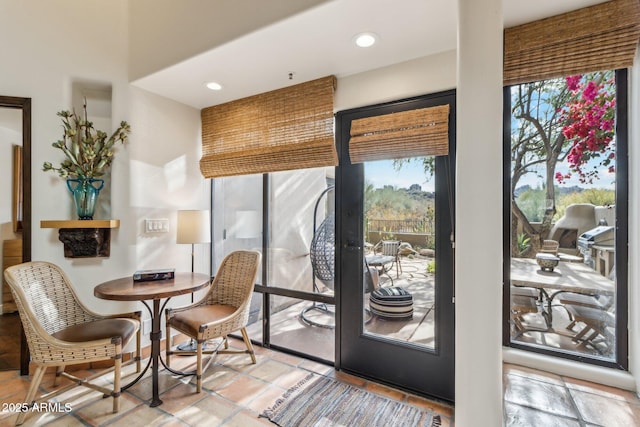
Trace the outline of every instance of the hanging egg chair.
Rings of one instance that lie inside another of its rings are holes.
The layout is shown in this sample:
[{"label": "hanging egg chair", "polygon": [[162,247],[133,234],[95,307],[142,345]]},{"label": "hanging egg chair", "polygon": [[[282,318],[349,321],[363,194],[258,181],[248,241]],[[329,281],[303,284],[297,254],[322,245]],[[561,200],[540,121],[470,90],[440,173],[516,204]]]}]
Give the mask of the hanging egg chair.
[{"label": "hanging egg chair", "polygon": [[[321,193],[316,202],[314,209],[313,224],[314,234],[310,246],[310,259],[312,267],[312,275],[313,291],[319,294],[320,290],[317,280],[322,282],[326,287],[332,290],[334,289],[335,271],[335,212],[331,211],[322,221],[317,227],[317,218],[318,208],[324,196],[330,191],[335,188],[331,185]],[[317,322],[311,319],[308,313],[313,310],[317,310],[323,313],[333,316],[334,312],[325,305],[327,304],[314,302],[311,306],[306,307],[301,314],[301,318],[303,322],[309,325],[323,327],[333,329],[335,325]]]}]

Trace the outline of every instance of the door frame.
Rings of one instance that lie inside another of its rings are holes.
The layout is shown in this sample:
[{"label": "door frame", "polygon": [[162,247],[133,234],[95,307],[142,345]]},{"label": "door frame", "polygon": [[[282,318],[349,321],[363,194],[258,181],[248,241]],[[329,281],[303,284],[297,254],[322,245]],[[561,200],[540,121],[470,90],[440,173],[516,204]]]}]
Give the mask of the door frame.
[{"label": "door frame", "polygon": [[[26,262],[31,261],[31,156],[31,98],[16,97],[10,96],[0,96],[0,108],[5,108],[20,109],[22,113],[22,187],[23,194],[22,227],[22,262]],[[20,325],[21,333],[20,366],[20,375],[28,375],[30,355],[25,335]]]},{"label": "door frame", "polygon": [[[345,182],[355,182],[355,185],[363,185],[363,165],[351,165],[347,168],[343,166],[349,157],[348,148],[350,121],[361,118],[445,104],[450,104],[449,132],[450,153],[446,161],[448,179],[436,181],[436,195],[446,193],[451,200],[446,203],[447,208],[444,214],[454,220],[455,186],[455,154],[456,104],[455,89],[433,94],[338,112],[336,118],[336,141],[340,162],[336,172],[336,284],[335,288],[336,308],[336,345],[335,368],[421,394],[427,394],[448,401],[454,401],[455,379],[454,371],[455,359],[455,307],[453,303],[454,289],[454,263],[455,255],[449,239],[436,239],[436,253],[447,245],[450,251],[450,257],[438,262],[438,269],[450,271],[451,282],[449,286],[437,285],[436,305],[444,306],[450,304],[450,309],[436,311],[435,334],[437,343],[435,351],[429,351],[422,347],[407,345],[401,347],[411,354],[412,360],[425,356],[425,363],[429,363],[430,356],[439,357],[445,366],[445,359],[449,364],[438,371],[448,379],[443,386],[437,386],[438,390],[431,393],[426,393],[409,384],[417,378],[408,377],[389,379],[380,378],[371,374],[370,366],[363,357],[356,370],[347,361],[358,356],[342,343],[344,339],[352,339],[346,328],[353,326],[345,324],[344,312],[348,300],[357,300],[342,283],[345,276],[362,278],[363,271],[362,265],[356,261],[363,258],[363,248],[359,242],[364,242],[362,226],[350,228],[344,218],[362,223],[362,209],[358,212],[346,203]],[[381,343],[376,350],[376,357],[388,360],[398,361],[396,352],[388,344],[389,340],[373,338],[369,335],[365,337],[362,322],[359,322],[358,339],[363,338]],[[360,192],[355,205],[363,206],[363,196]],[[444,165],[445,159],[440,157],[440,168]],[[363,290],[351,291],[357,292],[362,300]],[[450,223],[452,234],[455,225]]]}]

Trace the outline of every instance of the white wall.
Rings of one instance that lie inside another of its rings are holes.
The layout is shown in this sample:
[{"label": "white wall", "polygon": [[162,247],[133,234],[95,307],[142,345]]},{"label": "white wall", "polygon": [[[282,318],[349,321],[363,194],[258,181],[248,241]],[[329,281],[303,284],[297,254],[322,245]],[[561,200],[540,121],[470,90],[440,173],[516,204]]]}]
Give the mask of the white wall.
[{"label": "white wall", "polygon": [[[175,245],[176,209],[209,208],[209,182],[201,178],[197,162],[200,154],[200,119],[198,110],[133,88],[128,83],[128,0],[99,1],[65,0],[48,1],[26,0],[22,1],[0,0],[0,49],[3,53],[3,63],[14,65],[0,67],[0,95],[32,97],[32,259],[50,261],[59,265],[68,273],[82,300],[91,308],[105,312],[116,312],[127,309],[144,309],[140,303],[122,303],[99,300],[93,296],[93,287],[102,281],[132,274],[136,269],[170,267],[186,271],[190,269],[190,245]],[[40,221],[47,219],[74,219],[70,195],[63,180],[54,174],[41,171],[43,161],[57,162],[63,159],[61,152],[51,147],[51,143],[61,138],[61,123],[55,112],[71,108],[73,83],[86,80],[112,86],[112,129],[101,129],[108,132],[116,128],[122,119],[131,123],[132,132],[127,146],[118,148],[112,168],[111,189],[111,216],[121,221],[120,228],[112,231],[111,254],[110,258],[64,259],[62,243],[58,241],[57,230],[39,228]],[[143,233],[144,218],[170,218],[170,233],[151,236]],[[209,255],[202,247],[196,254],[198,271],[209,272]],[[186,302],[178,299],[173,304]]]},{"label": "white wall", "polygon": [[503,229],[502,206],[502,84],[502,0],[486,0],[481,3],[474,0],[458,0],[458,34],[456,151],[455,279],[456,345],[455,378],[456,400],[455,421],[462,426],[472,426],[480,420],[487,426],[503,425],[502,395],[503,391],[501,351],[502,301],[502,235]]},{"label": "white wall", "polygon": [[370,71],[338,79],[334,102],[334,111],[338,111],[406,98],[452,89],[456,87],[456,51],[450,51],[427,57],[417,59]]}]

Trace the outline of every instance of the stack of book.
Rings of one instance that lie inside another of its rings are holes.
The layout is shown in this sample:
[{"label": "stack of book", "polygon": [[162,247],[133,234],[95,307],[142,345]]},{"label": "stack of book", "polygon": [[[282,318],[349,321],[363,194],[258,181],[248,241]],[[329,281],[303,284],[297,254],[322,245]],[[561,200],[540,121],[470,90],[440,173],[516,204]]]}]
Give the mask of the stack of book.
[{"label": "stack of book", "polygon": [[175,269],[157,269],[153,270],[141,270],[137,271],[133,274],[133,278],[134,282],[156,281],[174,279],[175,275]]}]

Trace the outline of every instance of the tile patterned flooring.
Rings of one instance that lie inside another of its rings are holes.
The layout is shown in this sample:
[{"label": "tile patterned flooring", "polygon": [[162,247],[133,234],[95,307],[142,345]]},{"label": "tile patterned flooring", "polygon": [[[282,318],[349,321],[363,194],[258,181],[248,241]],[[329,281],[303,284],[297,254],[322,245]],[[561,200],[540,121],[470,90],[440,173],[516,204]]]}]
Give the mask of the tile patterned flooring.
[{"label": "tile patterned flooring", "polygon": [[[112,400],[101,398],[101,393],[77,386],[56,399],[71,406],[71,413],[30,413],[23,426],[147,426],[274,426],[268,420],[257,417],[290,387],[311,372],[327,376],[388,397],[437,412],[442,416],[442,427],[454,426],[454,412],[453,407],[340,372],[331,367],[298,357],[256,346],[258,364],[250,365],[247,357],[221,354],[203,376],[203,393],[196,394],[192,378],[177,378],[160,371],[160,387],[163,404],[151,409],[146,402],[151,398],[151,379],[149,373],[137,384],[122,394],[120,413],[111,413]],[[504,365],[504,390],[505,426],[512,426],[640,426],[640,402],[636,395],[630,392],[546,373],[514,365]],[[30,379],[18,376],[18,370],[0,372],[0,403],[18,403],[25,395]],[[195,357],[172,357],[172,367],[187,369],[195,364]],[[12,426],[17,415],[7,412],[0,412],[0,426]],[[51,385],[53,374],[48,372],[40,388],[46,391]],[[241,347],[238,342],[232,341],[232,346]]]},{"label": "tile patterned flooring", "polygon": [[578,427],[621,427],[640,426],[640,401],[635,393],[628,391],[535,370],[515,365],[505,364],[503,369],[504,385],[504,418],[506,426],[521,427],[537,426]]}]

